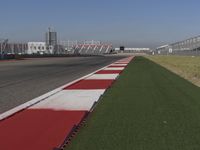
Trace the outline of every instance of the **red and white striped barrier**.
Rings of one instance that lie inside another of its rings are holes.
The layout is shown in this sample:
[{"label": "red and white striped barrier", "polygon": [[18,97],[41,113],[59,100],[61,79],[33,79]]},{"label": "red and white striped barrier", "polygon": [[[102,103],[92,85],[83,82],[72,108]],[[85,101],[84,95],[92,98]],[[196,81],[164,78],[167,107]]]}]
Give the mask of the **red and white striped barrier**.
[{"label": "red and white striped barrier", "polygon": [[100,96],[104,94],[105,90],[110,87],[127,65],[134,57],[130,57],[118,61],[95,72],[71,83],[63,86],[51,92],[46,94],[15,108],[12,110],[0,115],[0,149],[5,150],[19,149],[22,150],[52,150],[56,147],[60,146],[66,137],[70,133],[74,126],[79,125],[81,121],[85,116],[89,112],[90,112],[94,104],[99,100]]}]

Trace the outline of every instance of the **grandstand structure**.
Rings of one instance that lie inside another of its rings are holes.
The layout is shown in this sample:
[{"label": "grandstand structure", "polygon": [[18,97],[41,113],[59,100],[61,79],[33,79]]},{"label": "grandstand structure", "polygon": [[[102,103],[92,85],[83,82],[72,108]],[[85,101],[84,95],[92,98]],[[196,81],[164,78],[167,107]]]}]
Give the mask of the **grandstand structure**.
[{"label": "grandstand structure", "polygon": [[83,54],[92,55],[98,55],[109,54],[111,51],[113,47],[111,43],[105,43],[100,41],[96,41],[92,40],[93,41],[61,41],[59,45],[64,46],[64,49],[68,52],[66,53],[75,54],[80,54],[85,55]]},{"label": "grandstand structure", "polygon": [[180,55],[200,55],[200,36],[195,36],[197,37],[193,37],[185,40],[170,44],[158,47],[157,49],[156,47],[156,53],[159,54],[163,54]]}]

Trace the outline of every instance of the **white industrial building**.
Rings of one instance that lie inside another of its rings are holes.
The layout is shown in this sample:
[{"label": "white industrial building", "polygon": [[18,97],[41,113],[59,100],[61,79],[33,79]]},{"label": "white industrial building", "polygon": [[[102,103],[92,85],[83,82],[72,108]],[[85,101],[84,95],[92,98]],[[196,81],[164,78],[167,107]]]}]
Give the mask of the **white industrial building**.
[{"label": "white industrial building", "polygon": [[47,49],[46,47],[46,43],[44,42],[28,42],[28,47],[27,54],[42,54],[46,53]]}]

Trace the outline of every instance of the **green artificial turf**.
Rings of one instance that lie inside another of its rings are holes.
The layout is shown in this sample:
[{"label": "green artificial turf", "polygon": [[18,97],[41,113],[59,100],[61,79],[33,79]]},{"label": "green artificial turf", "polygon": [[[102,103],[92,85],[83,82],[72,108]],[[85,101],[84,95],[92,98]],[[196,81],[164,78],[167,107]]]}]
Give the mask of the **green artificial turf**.
[{"label": "green artificial turf", "polygon": [[88,119],[85,127],[81,128],[81,129],[77,136],[73,139],[71,144],[65,149],[72,150],[200,150],[200,89],[189,82],[145,58],[141,57],[136,57],[129,65],[111,89],[107,91],[103,98]]}]

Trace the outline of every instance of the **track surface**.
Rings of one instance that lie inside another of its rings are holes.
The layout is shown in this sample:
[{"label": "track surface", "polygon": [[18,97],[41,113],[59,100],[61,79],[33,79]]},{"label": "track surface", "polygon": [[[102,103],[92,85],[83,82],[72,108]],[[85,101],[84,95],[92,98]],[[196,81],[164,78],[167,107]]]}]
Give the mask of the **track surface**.
[{"label": "track surface", "polygon": [[0,98],[0,114],[12,108],[30,100],[45,93],[80,77],[92,72],[121,58],[123,58],[122,57],[114,57],[85,57],[63,58],[44,58],[32,59],[20,61],[0,62]]},{"label": "track surface", "polygon": [[[76,82],[70,85],[62,86],[58,92],[52,95],[47,97],[41,101],[31,106],[26,109],[15,114],[1,121],[0,122],[0,149],[5,150],[11,150],[15,149],[26,150],[27,148],[30,150],[51,150],[63,147],[63,141],[69,136],[71,131],[75,131],[85,117],[93,110],[93,106],[97,103],[99,99],[102,95],[116,80],[120,73],[115,73],[112,69],[117,69],[122,72],[133,57],[122,59],[128,63],[126,64],[117,64],[113,63],[105,68],[101,69],[107,71],[109,70],[114,72],[110,72],[101,74],[100,72],[91,74]],[[122,67],[117,67],[120,65]],[[12,141],[12,144],[9,143]]]}]

